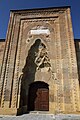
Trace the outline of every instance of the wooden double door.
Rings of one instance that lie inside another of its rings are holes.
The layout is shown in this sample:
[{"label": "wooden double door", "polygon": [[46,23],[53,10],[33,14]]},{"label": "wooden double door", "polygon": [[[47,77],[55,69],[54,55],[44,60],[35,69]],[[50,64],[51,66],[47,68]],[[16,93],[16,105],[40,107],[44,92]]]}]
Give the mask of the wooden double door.
[{"label": "wooden double door", "polygon": [[28,102],[28,110],[31,111],[48,111],[49,109],[49,93],[48,84],[47,84],[43,82],[35,82],[31,84],[29,90],[28,99],[29,97]]}]

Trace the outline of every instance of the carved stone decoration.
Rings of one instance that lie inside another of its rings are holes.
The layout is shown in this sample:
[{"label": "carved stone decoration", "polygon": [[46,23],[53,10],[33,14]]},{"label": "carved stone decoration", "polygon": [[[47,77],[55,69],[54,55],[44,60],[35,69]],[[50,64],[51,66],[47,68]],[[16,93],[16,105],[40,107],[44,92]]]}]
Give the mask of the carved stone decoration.
[{"label": "carved stone decoration", "polygon": [[[68,7],[62,7],[60,8],[52,8],[25,10],[16,11],[16,10],[11,11],[10,20],[8,28],[6,42],[5,49],[1,66],[0,83],[0,114],[15,114],[15,116],[18,112],[19,114],[26,113],[28,112],[29,94],[29,88],[30,84],[37,82],[40,83],[36,85],[38,85],[41,83],[45,83],[48,85],[49,99],[49,107],[48,112],[53,114],[56,113],[75,113],[80,112],[80,102],[79,87],[78,74],[76,57],[74,44],[72,28],[70,12],[70,8]],[[40,89],[39,90],[42,95],[43,91],[45,94],[44,99],[47,98],[43,85],[42,90],[43,88],[42,92],[41,92],[41,86],[36,86]],[[35,94],[33,103],[35,103],[35,99],[37,99],[37,90],[36,92],[33,88],[32,90]],[[40,100],[40,96],[38,99]],[[30,95],[32,94],[31,92]]]},{"label": "carved stone decoration", "polygon": [[35,27],[32,27],[27,34],[27,38],[26,43],[29,43],[33,37],[34,36],[35,36],[38,35],[36,36],[45,35],[46,36],[46,40],[49,41],[47,39],[49,39],[50,31],[48,27],[47,25],[47,27],[39,25],[35,25]]},{"label": "carved stone decoration", "polygon": [[35,61],[35,62],[37,66],[37,70],[41,68],[47,67],[51,67],[50,62],[50,58],[49,60],[48,54],[46,48],[46,46],[42,43],[40,43],[39,48],[37,53],[35,53],[36,58]]}]

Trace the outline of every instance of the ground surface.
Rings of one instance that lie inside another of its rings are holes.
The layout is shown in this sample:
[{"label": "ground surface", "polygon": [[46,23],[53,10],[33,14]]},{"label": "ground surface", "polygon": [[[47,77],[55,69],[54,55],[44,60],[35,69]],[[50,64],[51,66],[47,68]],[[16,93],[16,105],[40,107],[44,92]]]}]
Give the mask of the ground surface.
[{"label": "ground surface", "polygon": [[80,115],[66,114],[68,115],[60,114],[56,115],[50,114],[41,114],[36,113],[32,114],[26,114],[19,116],[4,116],[0,115],[0,120],[80,120]]}]

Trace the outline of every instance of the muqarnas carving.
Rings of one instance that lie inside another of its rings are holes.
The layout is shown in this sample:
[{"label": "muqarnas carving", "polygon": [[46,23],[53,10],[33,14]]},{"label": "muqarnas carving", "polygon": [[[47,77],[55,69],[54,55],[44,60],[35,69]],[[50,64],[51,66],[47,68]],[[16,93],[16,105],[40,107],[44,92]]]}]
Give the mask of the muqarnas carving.
[{"label": "muqarnas carving", "polygon": [[41,41],[38,49],[38,50],[37,54],[35,51],[35,57],[36,55],[35,62],[36,66],[37,64],[37,70],[38,70],[45,67],[51,67],[50,63],[50,59],[49,59],[46,47]]}]

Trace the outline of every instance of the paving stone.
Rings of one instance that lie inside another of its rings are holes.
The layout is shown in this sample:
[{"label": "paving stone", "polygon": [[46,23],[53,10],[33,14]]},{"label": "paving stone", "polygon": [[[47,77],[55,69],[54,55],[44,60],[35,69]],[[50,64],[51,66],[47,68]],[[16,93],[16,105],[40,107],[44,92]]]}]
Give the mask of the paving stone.
[{"label": "paving stone", "polygon": [[25,115],[17,116],[0,116],[0,120],[80,120],[80,115],[70,115],[66,114],[68,115],[61,114],[57,115],[51,114],[23,114]]}]

